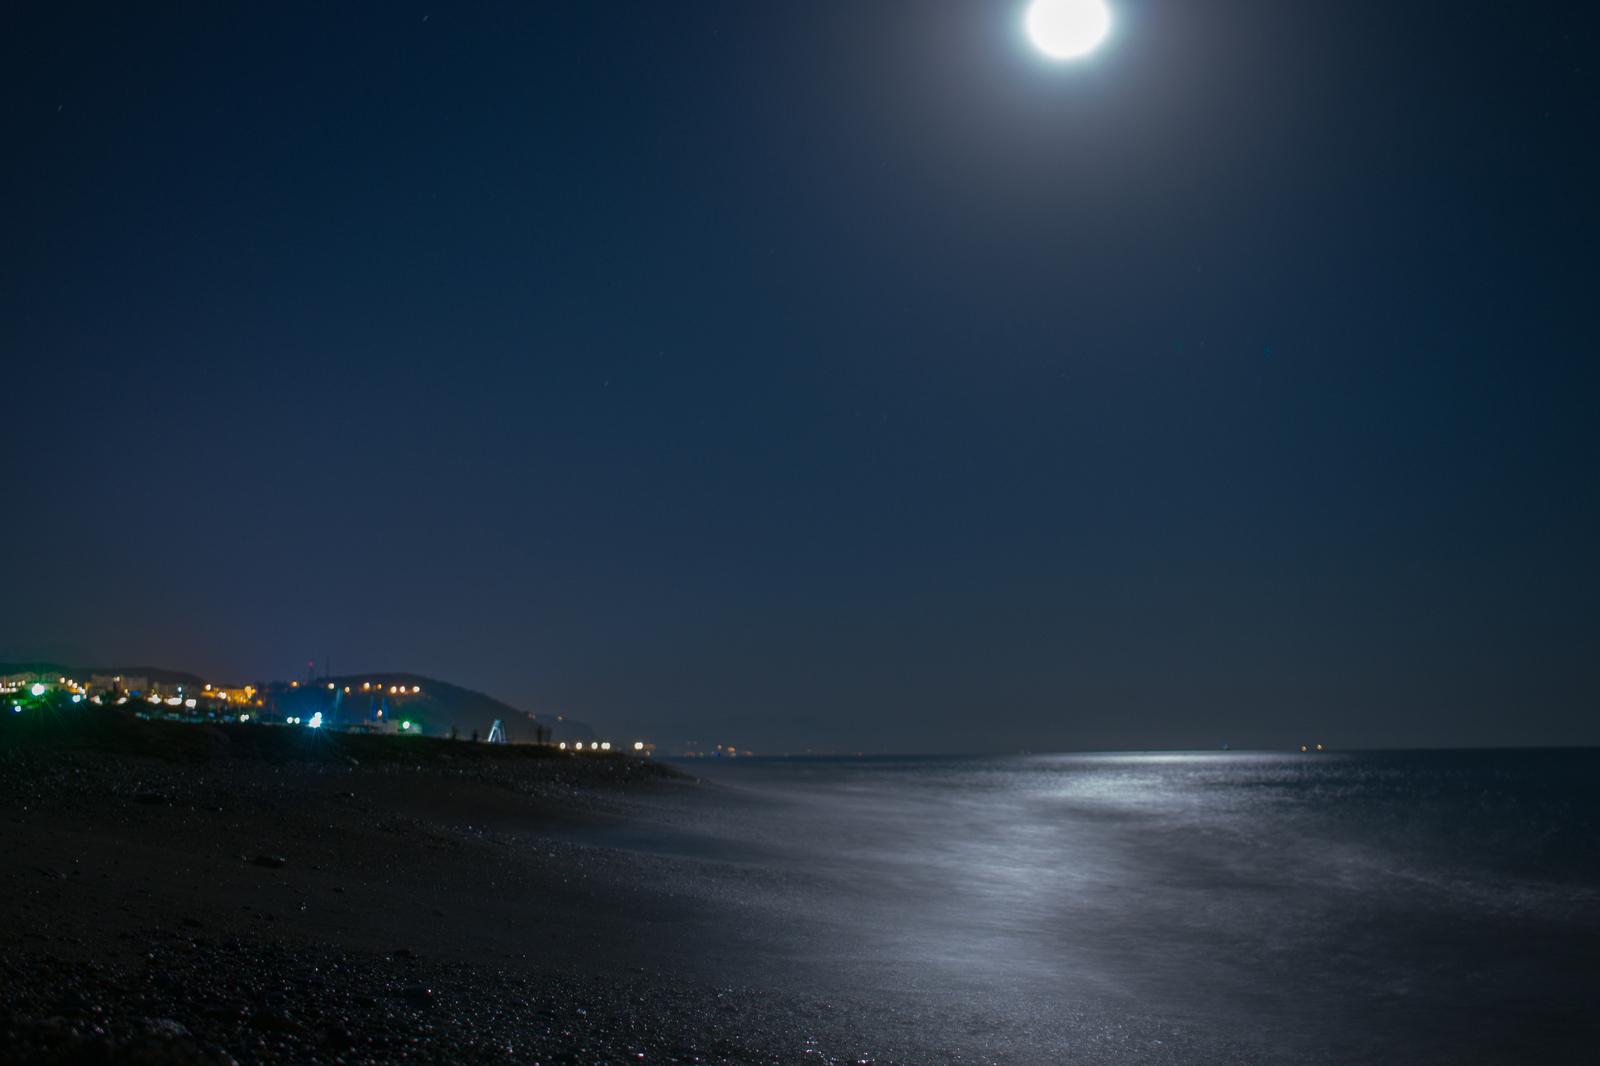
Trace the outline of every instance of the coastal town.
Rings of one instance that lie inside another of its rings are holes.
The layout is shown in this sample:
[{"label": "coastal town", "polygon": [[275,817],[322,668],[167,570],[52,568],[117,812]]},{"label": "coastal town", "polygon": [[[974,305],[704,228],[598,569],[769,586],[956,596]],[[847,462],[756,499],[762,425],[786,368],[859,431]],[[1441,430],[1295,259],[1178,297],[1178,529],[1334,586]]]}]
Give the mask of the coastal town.
[{"label": "coastal town", "polygon": [[11,714],[60,705],[90,704],[120,708],[142,718],[205,723],[251,723],[333,731],[447,737],[492,743],[549,744],[557,750],[650,753],[656,746],[643,738],[621,745],[566,717],[529,715],[477,693],[410,675],[278,682],[233,686],[212,684],[194,676],[172,672],[118,673],[42,667],[0,675],[0,707],[8,703]]}]

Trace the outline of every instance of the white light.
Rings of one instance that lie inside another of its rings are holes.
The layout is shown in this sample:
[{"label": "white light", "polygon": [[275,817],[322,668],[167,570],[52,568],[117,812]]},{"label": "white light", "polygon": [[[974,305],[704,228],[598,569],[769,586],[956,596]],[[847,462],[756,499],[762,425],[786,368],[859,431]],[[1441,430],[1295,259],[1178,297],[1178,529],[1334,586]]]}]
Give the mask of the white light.
[{"label": "white light", "polygon": [[71,702],[76,703],[80,702],[82,698],[81,695],[74,695]]},{"label": "white light", "polygon": [[565,750],[567,747],[567,743],[562,741],[559,745],[560,750]]},{"label": "white light", "polygon": [[635,751],[642,750],[644,746],[642,742],[635,742],[633,746]]},{"label": "white light", "polygon": [[321,712],[316,712],[311,718],[308,724],[311,729],[321,728],[323,720]]},{"label": "white light", "polygon": [[602,742],[601,746],[603,750],[609,750],[611,746],[609,742]]},{"label": "white light", "polygon": [[243,714],[238,717],[241,722],[249,720],[249,714]]},{"label": "white light", "polygon": [[168,697],[165,702],[169,705],[176,706],[182,704],[183,700],[179,697]]},{"label": "white light", "polygon": [[184,705],[189,708],[193,708],[197,706],[197,700],[193,698],[184,700]]},{"label": "white light", "polygon": [[1072,59],[1085,55],[1101,43],[1110,29],[1111,15],[1103,0],[1035,0],[1028,9],[1025,22],[1029,36],[1039,50],[1054,59]]},{"label": "white light", "polygon": [[32,695],[36,697],[43,695],[46,689],[42,683],[35,683],[30,690]]}]

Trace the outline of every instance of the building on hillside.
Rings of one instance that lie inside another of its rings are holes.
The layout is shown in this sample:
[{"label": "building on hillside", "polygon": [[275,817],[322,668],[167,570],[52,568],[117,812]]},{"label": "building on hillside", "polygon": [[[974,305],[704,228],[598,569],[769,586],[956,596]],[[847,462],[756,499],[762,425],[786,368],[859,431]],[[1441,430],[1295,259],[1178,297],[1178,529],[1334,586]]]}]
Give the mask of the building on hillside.
[{"label": "building on hillside", "polygon": [[142,695],[150,691],[148,679],[144,677],[134,676],[93,674],[88,687],[88,694],[91,696],[107,694],[119,696],[134,695]]}]

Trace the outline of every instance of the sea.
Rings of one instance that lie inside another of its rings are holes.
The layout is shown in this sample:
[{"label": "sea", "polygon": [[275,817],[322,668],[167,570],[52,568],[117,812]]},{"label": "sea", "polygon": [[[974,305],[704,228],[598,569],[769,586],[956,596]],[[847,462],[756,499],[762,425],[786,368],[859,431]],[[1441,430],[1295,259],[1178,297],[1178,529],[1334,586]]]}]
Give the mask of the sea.
[{"label": "sea", "polygon": [[702,943],[706,978],[802,995],[849,1030],[860,1061],[996,1063],[1600,1063],[1600,749],[1304,753],[1136,753],[947,757],[703,759],[677,763],[706,786],[640,800],[633,819],[607,829],[598,843],[670,856],[709,875],[676,881],[678,892],[703,896],[702,919],[688,935]]}]

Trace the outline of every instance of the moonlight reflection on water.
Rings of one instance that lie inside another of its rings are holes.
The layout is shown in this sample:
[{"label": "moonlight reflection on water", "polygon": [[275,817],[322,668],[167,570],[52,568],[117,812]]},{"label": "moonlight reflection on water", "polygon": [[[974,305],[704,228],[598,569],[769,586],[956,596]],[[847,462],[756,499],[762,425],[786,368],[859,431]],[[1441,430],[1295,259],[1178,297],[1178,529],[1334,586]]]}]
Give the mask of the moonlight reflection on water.
[{"label": "moonlight reflection on water", "polygon": [[918,1022],[899,1037],[1020,1062],[1098,1061],[1106,1027],[1147,1048],[1182,1046],[1184,1061],[1394,1061],[1456,1047],[1456,1061],[1496,1062],[1532,1035],[1547,1061],[1563,1061],[1581,1032],[1596,1037],[1585,959],[1600,947],[1596,892],[1600,863],[1583,835],[1599,809],[1595,752],[1462,752],[1352,755],[1127,755],[925,759],[779,760],[684,764],[716,787],[646,811],[646,822],[611,837],[616,846],[689,855],[741,869],[768,888],[747,890],[726,920],[730,946],[719,965],[770,984],[819,989]]}]

